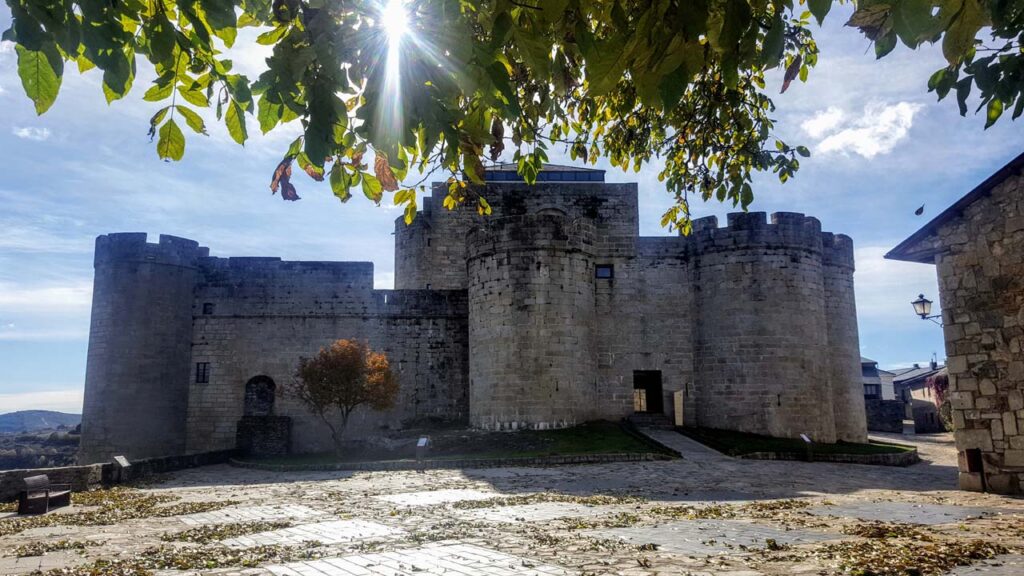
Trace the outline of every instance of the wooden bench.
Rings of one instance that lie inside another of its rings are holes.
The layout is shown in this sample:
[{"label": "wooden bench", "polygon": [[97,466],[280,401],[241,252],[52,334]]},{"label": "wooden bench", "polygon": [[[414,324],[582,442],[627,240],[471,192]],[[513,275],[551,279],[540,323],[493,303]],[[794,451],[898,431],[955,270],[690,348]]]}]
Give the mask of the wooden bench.
[{"label": "wooden bench", "polygon": [[20,493],[19,498],[18,514],[43,514],[54,508],[70,505],[71,486],[67,484],[51,484],[47,475],[24,477],[25,490]]}]

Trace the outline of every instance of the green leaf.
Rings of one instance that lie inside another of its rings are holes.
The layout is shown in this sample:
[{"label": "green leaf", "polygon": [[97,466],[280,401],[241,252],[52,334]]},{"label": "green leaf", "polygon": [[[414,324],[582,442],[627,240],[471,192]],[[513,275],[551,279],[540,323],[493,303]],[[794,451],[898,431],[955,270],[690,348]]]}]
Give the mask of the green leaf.
[{"label": "green leaf", "polygon": [[982,27],[985,21],[985,16],[978,0],[963,0],[962,7],[953,20],[943,37],[942,50],[945,57],[952,66],[960,63],[974,46],[977,33]]},{"label": "green leaf", "polygon": [[134,80],[135,70],[134,52],[130,58],[118,48],[109,60],[103,74],[103,91],[108,104],[125,96],[130,90]]},{"label": "green leaf", "polygon": [[37,51],[29,50],[19,44],[15,46],[18,58],[18,73],[27,96],[34,102],[36,111],[39,116],[47,111],[55,101],[61,85],[61,79],[63,71],[63,61],[54,42],[49,42],[42,45],[41,49]]},{"label": "green leaf", "polygon": [[265,95],[259,102],[257,118],[259,122],[261,131],[265,134],[272,130],[280,121],[283,109],[281,105],[270,101]]},{"label": "green leaf", "polygon": [[151,132],[155,135],[156,128],[164,119],[171,108],[171,106],[165,106],[156,112],[151,118],[150,122],[151,128]]},{"label": "green leaf", "polygon": [[820,27],[823,23],[823,21],[829,12],[832,6],[833,0],[808,0],[808,8],[817,21]]},{"label": "green leaf", "polygon": [[144,100],[154,102],[165,99],[171,96],[174,90],[173,84],[169,82],[161,85],[158,81],[147,90],[143,97]]},{"label": "green leaf", "polygon": [[378,179],[371,174],[364,171],[361,175],[361,184],[364,195],[369,199],[378,204],[380,203],[383,195],[382,190],[382,186]]},{"label": "green leaf", "polygon": [[201,116],[189,108],[182,105],[177,105],[176,109],[184,118],[189,127],[195,132],[200,134],[207,135],[207,131],[205,127],[205,123]]},{"label": "green leaf", "polygon": [[225,117],[225,123],[232,138],[238,143],[244,145],[247,138],[247,132],[245,123],[244,112],[236,101],[232,101],[229,105]]},{"label": "green leaf", "polygon": [[762,46],[760,57],[761,65],[766,68],[773,68],[777,66],[783,57],[785,37],[785,24],[781,16],[771,19],[771,24],[765,35]]},{"label": "green leaf", "polygon": [[178,86],[178,93],[188,102],[196,106],[205,108],[209,106],[209,101],[205,94],[198,90],[188,89],[183,86]]},{"label": "green leaf", "polygon": [[608,92],[617,84],[626,68],[626,54],[624,48],[624,41],[617,36],[612,39],[599,45],[587,58],[585,66],[589,92],[590,96],[599,96]]},{"label": "green leaf", "polygon": [[890,53],[895,48],[897,40],[897,35],[893,32],[889,32],[889,33],[876,39],[874,45],[876,55],[876,59],[880,59]]},{"label": "green leaf", "polygon": [[167,159],[178,161],[183,157],[185,148],[185,139],[183,133],[176,123],[172,118],[160,127],[157,148],[158,155],[162,159]]},{"label": "green leaf", "polygon": [[989,102],[987,108],[985,129],[986,129],[993,125],[999,118],[1002,114],[1003,110],[1003,103],[1001,99],[997,97],[993,97]]},{"label": "green leaf", "polygon": [[347,173],[339,162],[335,162],[331,169],[329,176],[329,181],[334,195],[343,203],[347,202],[351,197],[350,188],[350,181]]},{"label": "green leaf", "polygon": [[288,25],[281,25],[274,29],[263,33],[258,36],[256,42],[262,45],[275,45],[283,38],[290,28]]}]

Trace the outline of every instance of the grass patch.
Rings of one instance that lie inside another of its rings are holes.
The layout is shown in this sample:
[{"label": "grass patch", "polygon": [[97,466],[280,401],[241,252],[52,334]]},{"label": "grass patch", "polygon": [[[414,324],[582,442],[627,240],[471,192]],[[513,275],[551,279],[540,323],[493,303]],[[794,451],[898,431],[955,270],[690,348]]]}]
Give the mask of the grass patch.
[{"label": "grass patch", "polygon": [[[483,432],[466,430],[432,436],[431,455],[426,459],[439,461],[467,459],[529,458],[536,457],[623,453],[647,453],[660,451],[624,429],[617,422],[595,421],[571,428],[552,430],[527,430],[515,432]],[[330,453],[308,454],[252,459],[252,461],[264,464],[298,466],[408,459],[414,457],[414,453],[409,449],[390,451],[353,449],[340,456]]]},{"label": "grass patch", "polygon": [[[801,439],[779,438],[748,433],[708,428],[678,428],[679,433],[730,456],[740,456],[757,452],[771,452],[803,455],[807,453],[807,446]],[[840,442],[833,444],[813,443],[813,454],[833,454],[854,455],[891,454],[913,451],[913,447],[903,445],[877,442],[863,443]]]}]

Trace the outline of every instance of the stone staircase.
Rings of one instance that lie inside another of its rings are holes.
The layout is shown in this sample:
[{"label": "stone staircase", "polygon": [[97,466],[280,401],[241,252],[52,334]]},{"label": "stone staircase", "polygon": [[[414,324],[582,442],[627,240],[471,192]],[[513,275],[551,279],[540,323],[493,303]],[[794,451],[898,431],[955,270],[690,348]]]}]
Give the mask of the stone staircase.
[{"label": "stone staircase", "polygon": [[638,428],[645,428],[665,430],[670,430],[674,429],[674,425],[669,417],[663,414],[649,413],[635,413],[627,418],[631,423]]}]

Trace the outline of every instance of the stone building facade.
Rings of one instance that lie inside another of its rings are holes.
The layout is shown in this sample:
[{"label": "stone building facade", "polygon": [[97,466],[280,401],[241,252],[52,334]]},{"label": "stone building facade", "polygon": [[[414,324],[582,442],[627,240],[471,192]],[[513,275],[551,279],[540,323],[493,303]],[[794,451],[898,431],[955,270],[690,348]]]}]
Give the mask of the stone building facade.
[{"label": "stone building facade", "polygon": [[441,421],[495,430],[538,429],[570,426],[594,419],[620,419],[638,410],[672,415],[676,391],[681,395],[684,424],[791,437],[804,433],[821,442],[864,441],[866,433],[853,288],[853,249],[849,237],[821,232],[818,220],[794,213],[733,213],[724,228],[712,217],[698,220],[690,237],[639,237],[637,185],[604,183],[602,171],[549,166],[530,187],[505,168],[490,172],[490,184],[480,189],[494,210],[482,217],[471,206],[450,211],[440,207],[447,188],[438,183],[412,225],[396,221],[396,290],[374,290],[372,264],[353,262],[288,262],[275,258],[217,258],[193,241],[167,236],[148,244],[145,234],[109,234],[96,239],[96,273],[80,460],[90,463],[118,454],[141,457],[235,447],[240,420],[263,416],[291,418],[291,450],[303,452],[329,449],[327,430],[285,393],[299,360],[338,338],[358,338],[387,353],[400,379],[400,399],[389,413],[356,410],[347,434],[367,436],[416,424]]},{"label": "stone building facade", "polygon": [[1024,157],[1023,153],[886,255],[890,259],[935,264],[938,272],[954,433],[960,456],[960,486],[966,489],[1010,493],[1024,493]]}]

